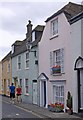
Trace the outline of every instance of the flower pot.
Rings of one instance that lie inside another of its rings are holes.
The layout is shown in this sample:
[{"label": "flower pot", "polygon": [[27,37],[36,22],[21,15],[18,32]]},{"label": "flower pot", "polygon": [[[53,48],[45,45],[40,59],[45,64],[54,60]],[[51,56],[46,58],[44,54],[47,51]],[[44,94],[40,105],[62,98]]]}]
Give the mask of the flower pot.
[{"label": "flower pot", "polygon": [[71,115],[73,114],[73,110],[72,109],[68,109],[68,114]]}]

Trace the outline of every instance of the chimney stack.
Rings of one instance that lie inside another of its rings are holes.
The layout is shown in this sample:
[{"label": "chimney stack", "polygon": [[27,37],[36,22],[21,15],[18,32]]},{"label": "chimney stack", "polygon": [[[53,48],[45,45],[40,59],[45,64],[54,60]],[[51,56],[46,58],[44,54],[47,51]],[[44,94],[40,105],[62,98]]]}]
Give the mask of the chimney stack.
[{"label": "chimney stack", "polygon": [[30,19],[28,22],[29,22],[27,26],[26,25],[27,29],[26,38],[30,37],[31,36],[32,28],[33,24],[32,26]]}]

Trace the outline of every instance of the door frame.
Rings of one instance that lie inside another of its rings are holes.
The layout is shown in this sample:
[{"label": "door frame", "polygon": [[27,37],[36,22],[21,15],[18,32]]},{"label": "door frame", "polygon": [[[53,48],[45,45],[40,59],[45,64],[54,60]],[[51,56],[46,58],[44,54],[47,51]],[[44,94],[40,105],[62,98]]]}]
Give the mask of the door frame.
[{"label": "door frame", "polygon": [[[39,82],[39,93],[40,91],[39,96],[39,104],[42,108],[43,107],[47,108],[48,102],[48,81],[49,79],[45,73],[41,73],[38,78]],[[42,88],[43,88],[43,89],[42,90]]]},{"label": "door frame", "polygon": [[83,111],[83,110],[79,109],[81,108],[81,96],[80,83],[80,71],[83,70],[83,66],[79,67],[78,64],[79,60],[81,64],[81,61],[83,64],[83,58],[79,56],[76,60],[75,62],[74,69],[75,70],[77,70],[77,85],[78,89],[77,87],[78,91],[78,112]]}]

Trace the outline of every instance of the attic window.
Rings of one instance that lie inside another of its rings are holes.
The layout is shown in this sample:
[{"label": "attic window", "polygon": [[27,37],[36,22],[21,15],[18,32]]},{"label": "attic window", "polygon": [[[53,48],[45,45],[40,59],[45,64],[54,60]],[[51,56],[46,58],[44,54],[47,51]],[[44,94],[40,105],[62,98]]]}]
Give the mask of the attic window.
[{"label": "attic window", "polygon": [[57,35],[58,33],[58,19],[59,18],[55,19],[52,21],[51,22],[51,37]]},{"label": "attic window", "polygon": [[14,52],[14,44],[12,47],[12,55]]},{"label": "attic window", "polygon": [[36,31],[32,32],[32,42],[35,41],[35,32]]}]

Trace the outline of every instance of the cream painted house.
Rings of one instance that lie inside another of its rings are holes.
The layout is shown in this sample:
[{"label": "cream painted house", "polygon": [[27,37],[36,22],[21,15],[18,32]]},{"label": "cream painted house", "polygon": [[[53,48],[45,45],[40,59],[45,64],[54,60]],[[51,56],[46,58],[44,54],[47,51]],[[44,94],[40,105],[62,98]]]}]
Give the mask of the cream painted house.
[{"label": "cream painted house", "polygon": [[[73,92],[75,91],[73,85],[76,84],[76,83],[73,84],[74,80],[73,82],[72,76],[75,71],[74,70],[74,63],[72,63],[72,59],[73,47],[75,43],[73,45],[72,43],[73,39],[71,42],[71,30],[70,19],[81,12],[82,10],[83,12],[83,6],[73,3],[69,2],[68,4],[61,9],[46,20],[46,24],[41,41],[39,44],[39,76],[38,78],[40,86],[39,88],[40,98],[40,106],[45,107],[47,107],[48,104],[57,102],[65,104],[64,105],[64,112],[66,108],[67,109],[66,103],[67,97],[67,92],[70,91],[72,96],[74,96],[74,94]],[[73,107],[74,112],[78,112],[75,107],[76,103],[75,103]],[[72,46],[72,50],[71,48]],[[76,96],[75,97],[76,99]]]},{"label": "cream painted house", "polygon": [[2,94],[2,61],[0,61],[0,94]]},{"label": "cream painted house", "polygon": [[9,86],[11,85],[12,81],[12,77],[11,64],[11,50],[2,60],[2,80],[3,90],[3,94],[9,96]]}]

